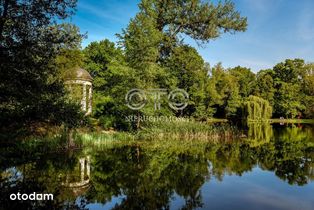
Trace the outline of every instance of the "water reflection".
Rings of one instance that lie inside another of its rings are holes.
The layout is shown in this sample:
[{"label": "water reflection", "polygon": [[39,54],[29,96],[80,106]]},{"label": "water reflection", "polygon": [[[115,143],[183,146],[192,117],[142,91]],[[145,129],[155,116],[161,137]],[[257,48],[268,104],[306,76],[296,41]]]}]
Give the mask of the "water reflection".
[{"label": "water reflection", "polygon": [[269,142],[273,137],[273,128],[271,124],[267,123],[248,123],[248,141],[250,141],[252,146],[253,145],[258,146],[258,145]]},{"label": "water reflection", "polygon": [[[79,165],[77,168],[80,170],[74,170],[70,173],[67,173],[65,179],[66,181],[62,183],[62,185],[71,188],[78,188],[83,187],[89,184],[90,178],[90,156],[85,156],[87,157],[83,157],[79,158]],[[77,181],[77,173],[79,173],[79,178]],[[61,178],[61,173],[60,176]]]},{"label": "water reflection", "polygon": [[[313,127],[307,126],[300,127],[291,125],[283,127],[259,124],[249,124],[246,132],[247,138],[232,142],[218,143],[208,143],[192,141],[171,141],[167,140],[152,142],[138,142],[133,145],[124,145],[106,146],[99,148],[87,148],[83,150],[49,154],[35,153],[29,157],[16,153],[14,157],[4,153],[1,157],[1,202],[6,209],[15,208],[28,209],[55,209],[60,208],[81,209],[101,207],[117,209],[184,209],[209,208],[206,203],[211,199],[212,204],[231,209],[230,205],[221,198],[230,191],[238,191],[237,195],[243,193],[244,203],[238,205],[240,209],[253,208],[262,201],[254,200],[244,196],[244,192],[252,187],[248,182],[248,175],[257,183],[260,175],[273,174],[265,178],[264,186],[257,188],[257,192],[261,192],[266,189],[272,189],[274,183],[284,188],[280,195],[300,199],[312,209],[313,205],[312,197],[304,197],[301,191],[309,188],[313,193],[314,167],[314,150]],[[50,202],[10,202],[8,194],[19,192],[27,193],[34,192],[51,193],[55,195],[55,200]],[[230,177],[236,177],[243,182],[243,188],[235,189],[238,184],[233,184],[227,188],[222,187],[227,184]],[[212,191],[211,187],[218,193],[216,197]],[[214,197],[208,197],[207,191],[211,193]],[[268,208],[275,208],[275,206],[268,206]]]}]

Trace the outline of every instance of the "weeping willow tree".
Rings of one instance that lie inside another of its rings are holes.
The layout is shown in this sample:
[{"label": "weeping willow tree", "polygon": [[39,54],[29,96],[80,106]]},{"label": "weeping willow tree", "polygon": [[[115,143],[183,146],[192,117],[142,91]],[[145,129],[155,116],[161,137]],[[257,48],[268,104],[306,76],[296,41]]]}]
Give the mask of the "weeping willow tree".
[{"label": "weeping willow tree", "polygon": [[261,121],[266,120],[271,118],[272,114],[272,108],[268,101],[259,97],[250,95],[244,104],[245,115],[248,121]]}]

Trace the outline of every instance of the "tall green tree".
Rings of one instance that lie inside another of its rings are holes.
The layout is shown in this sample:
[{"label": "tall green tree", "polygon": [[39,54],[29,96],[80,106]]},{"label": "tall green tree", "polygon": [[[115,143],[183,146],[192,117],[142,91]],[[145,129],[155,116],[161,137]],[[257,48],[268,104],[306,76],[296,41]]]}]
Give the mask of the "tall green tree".
[{"label": "tall green tree", "polygon": [[96,42],[92,42],[83,50],[84,58],[84,68],[90,72],[94,76],[93,85],[95,91],[99,91],[106,90],[110,84],[106,74],[108,71],[110,65],[114,63],[120,63],[121,65],[125,65],[125,62],[122,50],[118,49],[115,44],[107,39]]},{"label": "tall green tree", "polygon": [[305,108],[304,103],[303,105],[302,100],[301,87],[303,82],[302,73],[304,70],[305,65],[304,60],[298,59],[292,60],[288,59],[283,62],[278,64],[273,68],[274,74],[274,87],[276,88],[275,97],[275,104],[274,102],[275,114],[278,116],[282,116],[289,117],[293,118],[300,114]]},{"label": "tall green tree", "polygon": [[302,73],[303,82],[302,87],[302,93],[303,97],[302,98],[302,102],[305,106],[305,110],[304,113],[305,117],[313,119],[314,117],[314,63],[308,63],[310,64],[306,64],[306,65],[303,72]]},{"label": "tall green tree", "polygon": [[[124,30],[122,35],[118,35],[120,38],[119,44],[123,47],[125,53],[125,57],[126,61],[130,67],[134,69],[136,76],[142,81],[141,86],[143,88],[155,88],[160,87],[157,85],[165,85],[161,88],[166,88],[173,83],[170,74],[166,72],[164,68],[163,69],[158,60],[159,58],[159,48],[161,43],[162,37],[162,32],[158,31],[156,23],[156,20],[152,14],[148,15],[146,13],[140,12],[130,22],[127,28]],[[145,1],[139,5],[141,11],[145,5]]]},{"label": "tall green tree", "polygon": [[201,56],[198,53],[195,48],[185,45],[181,45],[183,46],[176,47],[171,55],[167,61],[166,65],[177,80],[177,87],[186,91],[189,93],[189,106],[183,110],[185,114],[189,116],[194,115],[198,117],[206,117],[207,114],[205,108],[204,104],[205,94],[205,86],[207,79],[207,73],[205,67],[205,63]]},{"label": "tall green tree", "polygon": [[221,62],[211,69],[210,74],[209,72],[210,78],[207,87],[208,98],[207,99],[208,106],[214,108],[214,116],[223,118],[235,116],[238,108],[240,108],[241,104],[241,98],[239,94],[239,86],[237,82],[237,78],[231,74],[222,67]]},{"label": "tall green tree", "polygon": [[275,114],[278,116],[283,116],[289,118],[294,118],[302,112],[305,108],[304,103],[303,105],[301,100],[300,93],[300,85],[298,84],[294,84],[282,82],[282,83],[277,84],[276,87],[278,88],[275,95],[275,106],[274,104],[275,110]]},{"label": "tall green tree", "polygon": [[229,70],[230,74],[236,77],[238,81],[239,87],[239,93],[242,98],[245,98],[254,93],[256,84],[256,77],[254,73],[248,68],[238,66],[234,68],[232,68]]},{"label": "tall green tree", "polygon": [[116,47],[114,43],[106,39],[105,40],[90,43],[83,51],[84,57],[84,68],[89,71],[94,78],[93,82],[94,92],[93,96],[94,116],[98,118],[100,122],[105,128],[114,127],[120,129],[131,129],[132,125],[124,120],[125,116],[132,111],[126,106],[125,97],[127,91],[137,87],[137,81],[134,69],[130,68],[126,63],[122,50]]},{"label": "tall green tree", "polygon": [[86,38],[86,34],[80,34],[80,29],[76,26],[68,23],[64,23],[59,25],[59,26],[63,28],[63,33],[67,34],[69,40],[72,40],[67,44],[62,46],[58,52],[57,56],[56,57],[54,65],[56,65],[60,78],[64,78],[66,72],[71,69],[77,67],[82,67],[83,65],[83,54],[81,48],[81,43],[84,38]]},{"label": "tall green tree", "polygon": [[269,101],[270,105],[274,106],[274,93],[275,95],[274,81],[273,77],[274,73],[273,70],[269,69],[267,70],[262,70],[257,73],[257,82],[256,88],[257,96]]},{"label": "tall green tree", "polygon": [[[158,55],[159,57],[158,47],[161,41],[162,34],[157,29],[156,21],[152,15],[143,14],[143,12],[139,12],[130,22],[126,29],[124,30],[122,35],[118,35],[121,39],[119,43],[124,47],[127,62],[129,63],[131,67],[144,71],[148,65],[153,65],[157,63]],[[139,6],[142,11],[144,6],[142,2]],[[143,71],[142,74],[146,74]]]},{"label": "tall green tree", "polygon": [[298,83],[300,83],[301,75],[304,70],[305,64],[304,60],[300,59],[287,59],[283,62],[276,64],[273,69],[274,70],[274,74],[275,82]]},{"label": "tall green tree", "polygon": [[[172,1],[162,0],[142,0],[139,6],[140,11],[130,23],[128,27],[120,37],[123,45],[128,53],[133,57],[132,61],[140,60],[140,62],[150,61],[158,59],[160,61],[171,54],[173,48],[183,41],[179,34],[189,35],[192,39],[203,42],[207,42],[212,39],[218,38],[222,33],[229,32],[245,31],[247,26],[247,19],[240,16],[240,13],[235,10],[234,4],[230,1],[220,2],[216,5],[210,2],[206,2],[199,0],[176,0]],[[139,58],[134,60],[134,57]]]}]

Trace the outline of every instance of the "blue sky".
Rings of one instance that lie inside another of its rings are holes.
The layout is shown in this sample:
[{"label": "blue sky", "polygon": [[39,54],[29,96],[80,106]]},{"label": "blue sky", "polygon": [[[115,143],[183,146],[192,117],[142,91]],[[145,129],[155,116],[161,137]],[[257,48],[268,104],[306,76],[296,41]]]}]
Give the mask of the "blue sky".
[{"label": "blue sky", "polygon": [[[196,43],[190,39],[186,39],[186,43],[196,47],[205,60],[213,65],[221,61],[224,67],[233,67],[239,65],[251,68],[255,72],[263,69],[270,68],[277,63],[289,58],[301,58],[308,62],[314,61],[314,0],[233,0],[238,11],[244,16],[248,17],[248,27],[247,31],[234,34],[224,34],[219,38],[215,40],[211,40],[205,47],[198,47]],[[115,34],[121,32],[122,28],[126,27],[130,19],[137,13],[139,0],[78,0],[77,14],[70,19],[73,23],[80,27],[82,33],[87,32],[88,38],[82,42],[83,48],[93,41],[98,41],[106,38],[112,41],[117,41]]]}]

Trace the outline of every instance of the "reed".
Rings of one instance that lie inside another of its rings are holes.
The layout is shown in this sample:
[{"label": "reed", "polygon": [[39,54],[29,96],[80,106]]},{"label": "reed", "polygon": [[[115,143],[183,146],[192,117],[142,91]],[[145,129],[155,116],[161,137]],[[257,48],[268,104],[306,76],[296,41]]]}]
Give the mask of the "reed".
[{"label": "reed", "polygon": [[94,132],[90,133],[83,133],[79,134],[76,140],[80,142],[82,145],[87,146],[100,146],[98,145],[106,146],[115,145],[113,144],[120,143],[133,142],[135,139],[135,135],[131,133],[123,132]]},{"label": "reed", "polygon": [[225,123],[219,124],[211,124],[207,122],[200,122],[190,120],[190,121],[165,122],[158,122],[152,123],[146,127],[141,129],[137,134],[137,138],[146,140],[171,139],[188,139],[209,140],[213,141],[227,139],[229,140],[237,137],[241,134],[235,127]]}]

